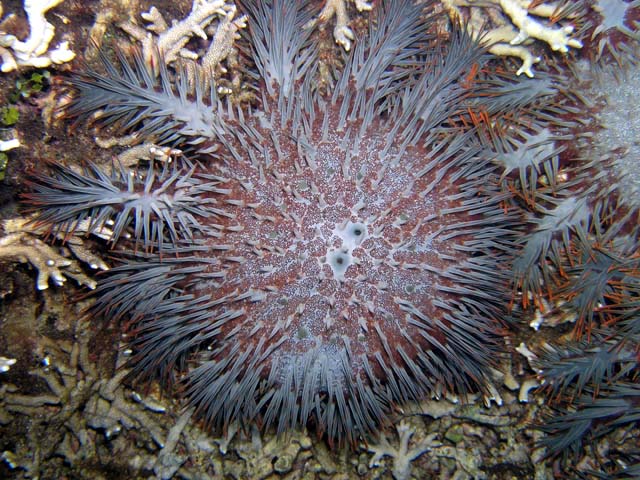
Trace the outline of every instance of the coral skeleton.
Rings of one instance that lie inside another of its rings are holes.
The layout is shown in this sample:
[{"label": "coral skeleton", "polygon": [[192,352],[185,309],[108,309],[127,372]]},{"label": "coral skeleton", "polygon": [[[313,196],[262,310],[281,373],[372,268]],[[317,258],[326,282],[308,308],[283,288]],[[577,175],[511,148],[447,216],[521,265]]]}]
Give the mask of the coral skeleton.
[{"label": "coral skeleton", "polygon": [[538,380],[533,378],[529,378],[522,382],[519,390],[518,397],[519,402],[526,403],[530,401],[529,396],[530,391],[536,388],[540,385]]},{"label": "coral skeleton", "polygon": [[183,153],[181,150],[165,146],[161,146],[150,142],[146,142],[136,145],[139,140],[138,135],[133,134],[122,137],[112,138],[105,138],[95,137],[96,144],[102,148],[107,149],[117,146],[130,147],[117,155],[117,163],[121,166],[132,168],[138,165],[141,161],[148,162],[170,162]]},{"label": "coral skeleton", "polygon": [[430,434],[414,445],[410,446],[411,437],[415,434],[415,429],[410,426],[407,422],[402,421],[396,426],[398,438],[398,446],[393,446],[384,434],[380,434],[378,444],[367,444],[367,449],[374,454],[369,463],[370,468],[380,466],[383,458],[388,456],[392,458],[393,464],[392,473],[394,480],[408,480],[411,476],[411,462],[423,454],[430,451],[435,448],[441,446],[440,442],[436,441],[438,434]]},{"label": "coral skeleton", "polygon": [[[24,9],[28,18],[30,30],[29,36],[23,41],[3,31],[9,17],[0,23],[0,55],[2,59],[1,71],[8,72],[23,67],[45,68],[53,64],[60,64],[69,62],[75,57],[75,53],[69,49],[68,41],[63,41],[55,48],[50,50],[49,46],[55,34],[55,27],[45,19],[45,13],[59,4],[64,0],[24,0]],[[0,16],[2,16],[2,4],[0,4]]]},{"label": "coral skeleton", "polygon": [[[454,20],[461,21],[463,17],[459,7],[471,7],[471,12],[466,21],[467,27],[476,35],[482,37],[484,43],[489,46],[489,52],[499,56],[513,56],[522,59],[522,65],[517,71],[517,75],[524,74],[532,78],[534,74],[532,66],[540,61],[540,57],[533,54],[527,43],[532,39],[538,39],[548,44],[552,50],[564,53],[568,52],[570,48],[582,49],[583,43],[570,35],[574,32],[574,27],[570,25],[558,27],[542,20],[558,13],[557,5],[534,2],[533,0],[442,0],[445,7]],[[491,13],[480,15],[479,9],[500,10],[501,16]],[[487,31],[488,16],[493,22],[495,26]]]},{"label": "coral skeleton", "polygon": [[[328,22],[334,15],[336,18],[336,24],[333,31],[335,42],[343,47],[345,51],[350,51],[355,36],[352,30],[349,26],[350,21],[347,12],[346,0],[326,0],[323,8],[317,16],[305,25],[305,28],[313,28],[319,22],[323,23]],[[371,3],[360,0],[354,0],[358,12],[369,11],[373,8]]]},{"label": "coral skeleton", "polygon": [[0,356],[0,373],[3,373],[9,371],[10,367],[14,365],[16,363],[16,359],[4,357],[5,356]]},{"label": "coral skeleton", "polygon": [[[202,435],[195,426],[187,424],[191,414],[188,410],[178,418],[157,407],[152,409],[147,405],[161,402],[147,397],[140,401],[132,400],[129,388],[125,385],[126,369],[120,370],[114,375],[103,370],[105,364],[95,360],[96,351],[90,349],[88,336],[81,332],[78,339],[73,341],[41,337],[36,340],[36,355],[38,365],[29,372],[29,376],[44,385],[44,390],[29,390],[29,381],[19,387],[6,383],[0,385],[0,416],[5,427],[9,422],[14,427],[20,424],[23,418],[34,418],[28,431],[23,433],[21,442],[6,446],[0,458],[10,470],[28,472],[30,478],[45,477],[50,457],[60,456],[73,468],[79,468],[89,459],[96,459],[94,439],[114,445],[126,444],[129,433],[145,439],[145,446],[134,456],[123,455],[110,461],[119,468],[153,471],[158,479],[168,479],[183,476],[212,479],[193,467],[183,466],[187,457],[184,452],[192,458],[205,453],[198,445],[185,446],[189,439]],[[110,357],[109,351],[100,353]],[[78,327],[79,332],[87,331]]]},{"label": "coral skeleton", "polygon": [[16,137],[8,140],[0,140],[0,152],[4,152],[17,148],[21,146],[20,140]]},{"label": "coral skeleton", "polygon": [[[144,28],[129,22],[123,22],[119,26],[141,43],[144,61],[158,74],[161,62],[165,64],[174,64],[178,59],[200,60],[200,65],[209,72],[228,56],[235,42],[239,37],[238,31],[246,27],[246,16],[236,17],[237,10],[234,4],[227,4],[226,0],[194,0],[190,14],[181,21],[174,21],[170,27],[158,9],[154,6],[147,12],[142,14],[143,19],[149,23]],[[187,44],[194,36],[206,40],[212,35],[212,40],[206,52],[202,57],[196,52],[187,48]],[[215,30],[212,25],[215,19],[219,19]]]},{"label": "coral skeleton", "polygon": [[[55,248],[44,242],[41,238],[45,236],[46,230],[34,223],[32,218],[16,218],[5,220],[2,224],[5,235],[0,238],[0,260],[7,261],[17,261],[23,263],[30,263],[38,272],[36,285],[39,290],[44,290],[48,288],[50,279],[59,286],[65,282],[67,277],[74,279],[78,284],[94,289],[96,285],[96,281],[84,274],[80,266],[76,261],[61,254]],[[108,266],[97,256],[84,247],[80,238],[65,237],[65,245],[75,258],[87,264],[93,269],[107,270]],[[88,228],[88,222],[84,225],[78,225],[78,233]]]}]

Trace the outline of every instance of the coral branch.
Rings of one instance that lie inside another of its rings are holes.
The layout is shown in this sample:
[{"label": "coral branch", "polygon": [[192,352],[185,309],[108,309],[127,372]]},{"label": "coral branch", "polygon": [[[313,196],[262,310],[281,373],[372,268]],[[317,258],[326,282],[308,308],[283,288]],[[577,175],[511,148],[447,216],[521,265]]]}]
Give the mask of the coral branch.
[{"label": "coral branch", "polygon": [[202,60],[202,65],[207,68],[211,68],[225,59],[231,50],[234,42],[239,36],[237,32],[246,26],[246,16],[235,18],[237,8],[233,5],[228,5],[225,0],[194,0],[190,14],[184,19],[169,26],[160,12],[155,6],[141,16],[150,23],[144,28],[129,22],[123,22],[119,26],[134,38],[142,43],[143,54],[146,64],[152,68],[157,73],[161,63],[170,64],[180,59],[198,60],[199,56],[197,52],[186,48],[187,43],[195,36],[206,40],[212,23],[217,18],[221,18],[213,36],[213,40]]},{"label": "coral branch", "polygon": [[0,356],[0,373],[2,373],[7,372],[10,368],[10,367],[16,363],[16,359],[9,358],[2,356]]},{"label": "coral branch", "polygon": [[[33,225],[29,223],[29,219],[11,219],[3,221],[3,225],[6,235],[0,239],[0,260],[8,260],[29,263],[38,271],[37,284],[38,291],[48,289],[50,279],[57,285],[63,285],[67,276],[92,289],[96,288],[96,282],[84,274],[76,261],[65,257],[38,238],[43,232]],[[107,265],[98,257],[85,248],[79,240],[75,241],[67,241],[67,246],[76,258],[89,264],[91,268],[104,270],[108,269]]]},{"label": "coral branch", "polygon": [[415,434],[415,429],[403,421],[396,426],[397,430],[399,442],[397,448],[391,445],[385,436],[381,433],[378,445],[369,445],[368,450],[374,454],[369,464],[370,468],[375,466],[379,466],[383,457],[388,456],[393,457],[393,466],[392,473],[395,480],[405,480],[410,478],[411,470],[411,462],[423,454],[440,445],[439,443],[433,441],[437,438],[437,434],[431,434],[426,437],[414,447],[410,448],[409,445],[411,438]]},{"label": "coral branch", "polygon": [[[318,21],[325,23],[334,16],[336,17],[336,25],[333,32],[336,43],[342,46],[346,51],[350,50],[352,42],[354,39],[354,34],[349,25],[349,21],[345,0],[327,0],[319,15],[305,25],[305,28],[311,28],[315,26]],[[359,12],[366,11],[370,11],[372,7],[371,3],[360,0],[355,0],[356,7]]]},{"label": "coral branch", "polygon": [[[455,22],[466,23],[467,27],[474,36],[482,36],[484,42],[488,47],[490,52],[499,56],[513,56],[521,59],[523,63],[516,73],[533,77],[532,65],[540,61],[540,57],[534,55],[528,45],[533,38],[546,42],[552,50],[564,53],[568,52],[569,48],[582,48],[582,42],[571,36],[574,30],[574,26],[568,25],[558,27],[551,25],[543,20],[557,14],[559,8],[555,5],[542,3],[537,5],[531,5],[538,2],[528,0],[442,0],[443,5]],[[464,16],[458,7],[472,7],[467,19],[463,21]],[[480,14],[478,9],[485,9],[487,13]],[[495,8],[500,8],[500,14],[496,14]],[[487,23],[494,24],[487,30]]]},{"label": "coral branch", "polygon": [[[4,72],[15,70],[23,66],[42,68],[48,67],[52,64],[59,64],[69,62],[75,57],[75,53],[69,49],[68,41],[61,42],[55,49],[49,50],[49,45],[55,34],[55,27],[45,19],[45,13],[52,8],[60,4],[64,0],[24,0],[24,9],[28,18],[30,29],[30,34],[24,41],[20,41],[13,35],[5,33],[0,33],[0,55],[3,61],[0,70]],[[4,30],[5,19],[0,26],[0,30]],[[2,14],[2,7],[0,3],[0,17]]]}]

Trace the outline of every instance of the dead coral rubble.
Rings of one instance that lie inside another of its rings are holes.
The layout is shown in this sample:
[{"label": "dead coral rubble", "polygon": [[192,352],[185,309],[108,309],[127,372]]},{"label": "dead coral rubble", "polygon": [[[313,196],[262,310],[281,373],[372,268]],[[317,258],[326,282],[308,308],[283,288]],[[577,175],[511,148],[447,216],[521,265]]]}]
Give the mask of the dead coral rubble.
[{"label": "dead coral rubble", "polygon": [[96,286],[96,281],[84,274],[77,260],[86,263],[93,269],[107,270],[108,266],[100,258],[84,247],[81,237],[72,237],[65,239],[65,250],[69,255],[63,255],[53,246],[46,243],[41,239],[45,234],[44,230],[33,223],[31,218],[14,218],[3,221],[2,225],[5,235],[0,238],[0,261],[14,261],[31,264],[38,271],[37,282],[38,291],[48,289],[50,279],[57,285],[62,285],[66,280],[66,276],[75,280],[81,285],[85,285],[93,290]]},{"label": "dead coral rubble", "polygon": [[[236,18],[237,9],[235,5],[229,4],[224,0],[194,0],[190,14],[184,19],[180,21],[174,21],[170,27],[161,12],[154,6],[147,12],[142,14],[142,18],[149,23],[142,27],[126,20],[118,25],[142,45],[142,54],[146,64],[158,74],[159,67],[162,63],[166,65],[173,64],[180,59],[187,60],[199,61],[201,66],[206,72],[210,71],[227,57],[233,48],[235,40],[239,38],[239,30],[246,27],[246,19],[244,15]],[[201,56],[195,51],[187,48],[187,44],[194,36],[206,40],[211,36],[211,41],[205,54]]]},{"label": "dead coral rubble", "polygon": [[[2,59],[1,72],[9,72],[24,67],[46,68],[52,64],[59,64],[69,62],[75,57],[75,53],[69,49],[68,41],[63,41],[55,49],[48,49],[55,34],[55,28],[45,17],[45,13],[60,4],[64,0],[24,0],[24,9],[29,20],[30,34],[24,41],[19,40],[15,35],[5,32],[8,23],[14,15],[10,13],[0,24],[0,55]],[[0,18],[4,11],[2,5],[0,2]]]},{"label": "dead coral rubble", "polygon": [[[517,75],[525,74],[529,77],[534,77],[533,65],[542,59],[533,52],[532,45],[535,40],[544,42],[555,52],[566,53],[570,48],[579,49],[583,46],[580,40],[572,36],[575,27],[570,23],[559,26],[549,18],[559,15],[561,11],[558,4],[528,0],[441,0],[445,8],[454,21],[464,24],[475,36],[482,37],[484,43],[489,46],[489,51],[495,55],[516,57],[522,60],[522,66],[516,71]],[[464,13],[461,8],[467,9]]]}]

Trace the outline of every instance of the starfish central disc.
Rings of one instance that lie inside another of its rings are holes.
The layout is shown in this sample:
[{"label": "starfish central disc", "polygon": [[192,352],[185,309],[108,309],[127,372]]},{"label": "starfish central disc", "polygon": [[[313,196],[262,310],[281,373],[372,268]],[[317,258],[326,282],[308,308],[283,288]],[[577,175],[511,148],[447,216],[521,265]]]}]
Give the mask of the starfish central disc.
[{"label": "starfish central disc", "polygon": [[405,344],[406,353],[414,354],[423,343],[414,323],[433,322],[434,337],[442,318],[437,306],[447,295],[438,291],[439,275],[456,254],[451,241],[439,238],[449,222],[453,225],[461,221],[461,215],[445,211],[453,205],[446,191],[452,188],[445,169],[433,168],[426,149],[389,147],[384,122],[373,121],[365,141],[354,145],[349,133],[329,127],[330,134],[309,139],[302,148],[286,134],[271,133],[274,160],[244,161],[219,169],[225,197],[215,196],[215,201],[224,203],[226,215],[209,241],[213,250],[226,250],[210,268],[218,274],[215,285],[198,282],[198,288],[210,291],[213,286],[220,303],[217,315],[234,315],[238,320],[221,329],[221,337],[229,350],[238,342],[256,348],[260,342],[282,341],[269,360],[291,365],[295,356],[313,351],[335,359],[338,350],[349,349],[352,373],[364,376],[364,371],[371,368],[382,375],[382,364],[373,358],[374,353],[382,354],[383,364],[393,365],[401,360],[401,353],[390,346]]}]

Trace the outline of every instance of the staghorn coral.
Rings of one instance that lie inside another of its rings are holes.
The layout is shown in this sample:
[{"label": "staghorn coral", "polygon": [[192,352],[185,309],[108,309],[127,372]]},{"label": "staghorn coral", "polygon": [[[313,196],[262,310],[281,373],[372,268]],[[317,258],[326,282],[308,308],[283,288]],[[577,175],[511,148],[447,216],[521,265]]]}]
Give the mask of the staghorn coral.
[{"label": "staghorn coral", "polygon": [[0,152],[4,152],[20,147],[21,145],[19,138],[18,139],[16,134],[13,138],[6,140],[0,140]]},{"label": "staghorn coral", "polygon": [[411,462],[423,454],[442,444],[433,441],[437,438],[437,434],[432,434],[423,439],[416,445],[410,448],[409,445],[411,438],[415,433],[415,429],[405,422],[401,422],[396,426],[399,443],[397,448],[392,446],[384,435],[380,436],[379,443],[375,445],[369,445],[368,450],[374,454],[370,461],[370,467],[379,466],[381,460],[386,456],[392,457],[393,461],[392,475],[395,480],[407,480],[411,474]]},{"label": "staghorn coral", "polygon": [[[0,68],[4,73],[23,67],[45,68],[52,64],[59,64],[69,62],[76,56],[70,49],[67,41],[62,42],[54,49],[49,50],[49,45],[55,34],[55,27],[45,19],[45,13],[60,4],[63,0],[25,0],[24,8],[29,20],[30,36],[23,41],[19,40],[13,35],[3,32],[9,16],[0,25],[0,54],[3,62]],[[3,9],[0,3],[0,16],[2,16]]]},{"label": "staghorn coral", "polygon": [[[326,22],[335,15],[336,19],[336,25],[333,31],[335,42],[343,47],[348,52],[351,48],[352,42],[355,38],[354,33],[349,26],[349,18],[347,12],[346,0],[326,0],[323,8],[319,14],[305,25],[304,28],[313,28],[319,22]],[[356,8],[359,12],[369,11],[373,8],[371,3],[360,0],[354,0]]]},{"label": "staghorn coral", "polygon": [[[555,52],[567,53],[569,48],[580,49],[583,45],[579,39],[572,36],[575,29],[571,24],[556,26],[557,20],[572,16],[574,8],[569,1],[564,4],[557,4],[527,0],[442,0],[443,5],[455,22],[462,21],[474,35],[481,36],[491,53],[500,56],[511,56],[521,58],[522,64],[517,71],[517,75],[524,74],[529,77],[534,77],[532,66],[540,61],[541,57],[534,54],[529,44],[531,38],[545,42]],[[460,7],[470,7],[469,13],[463,14]],[[486,14],[481,13],[481,9],[488,9]],[[499,9],[502,14],[496,14],[494,9]]]},{"label": "staghorn coral", "polygon": [[[100,365],[93,361],[89,338],[82,333],[77,342],[43,337],[37,339],[39,362],[28,372],[31,382],[14,384],[7,380],[0,384],[0,419],[2,419],[3,449],[0,459],[15,478],[47,478],[56,477],[67,471],[76,474],[82,471],[86,475],[95,470],[94,464],[100,463],[113,475],[126,475],[132,472],[152,472],[160,479],[171,479],[177,474],[189,476],[196,473],[193,466],[201,455],[210,455],[212,448],[202,433],[194,426],[186,426],[191,414],[188,410],[180,416],[169,414],[162,403],[150,396],[142,396],[123,385],[127,370],[121,370],[113,376],[101,370]],[[102,449],[105,444],[122,455],[113,455],[105,462]],[[197,470],[198,478],[212,478],[204,467]],[[22,426],[25,419],[29,419],[29,428]],[[191,465],[183,465],[188,459]]]},{"label": "staghorn coral", "polygon": [[[0,239],[0,259],[24,263],[28,262],[38,271],[37,284],[38,290],[48,289],[49,280],[53,280],[56,285],[62,285],[68,277],[77,281],[79,285],[84,285],[92,289],[96,288],[96,282],[84,273],[76,260],[69,258],[39,238],[44,235],[45,231],[33,223],[33,219],[25,219],[17,218],[3,221],[2,224],[5,235]],[[75,258],[87,264],[93,269],[108,270],[107,265],[98,257],[85,248],[79,238],[66,238],[66,246]],[[85,228],[81,225],[77,225],[76,231],[81,232]]]},{"label": "staghorn coral", "polygon": [[[237,9],[234,4],[227,4],[226,0],[194,0],[190,14],[184,19],[169,26],[157,7],[153,7],[147,12],[142,14],[143,19],[149,23],[143,28],[128,21],[118,24],[121,28],[141,43],[143,57],[147,65],[157,75],[162,64],[171,64],[181,59],[198,60],[200,56],[194,51],[187,48],[187,43],[195,36],[208,40],[207,32],[211,32],[212,39],[206,52],[200,59],[199,64],[204,70],[207,76],[212,74],[214,68],[229,55],[234,43],[239,37],[238,31],[246,27],[246,17],[242,16],[235,18]],[[220,18],[215,29],[211,31],[211,24],[216,18]]]},{"label": "staghorn coral", "polygon": [[9,371],[10,367],[14,365],[15,364],[17,360],[12,358],[8,358],[3,356],[0,356],[0,373],[3,373]]}]

